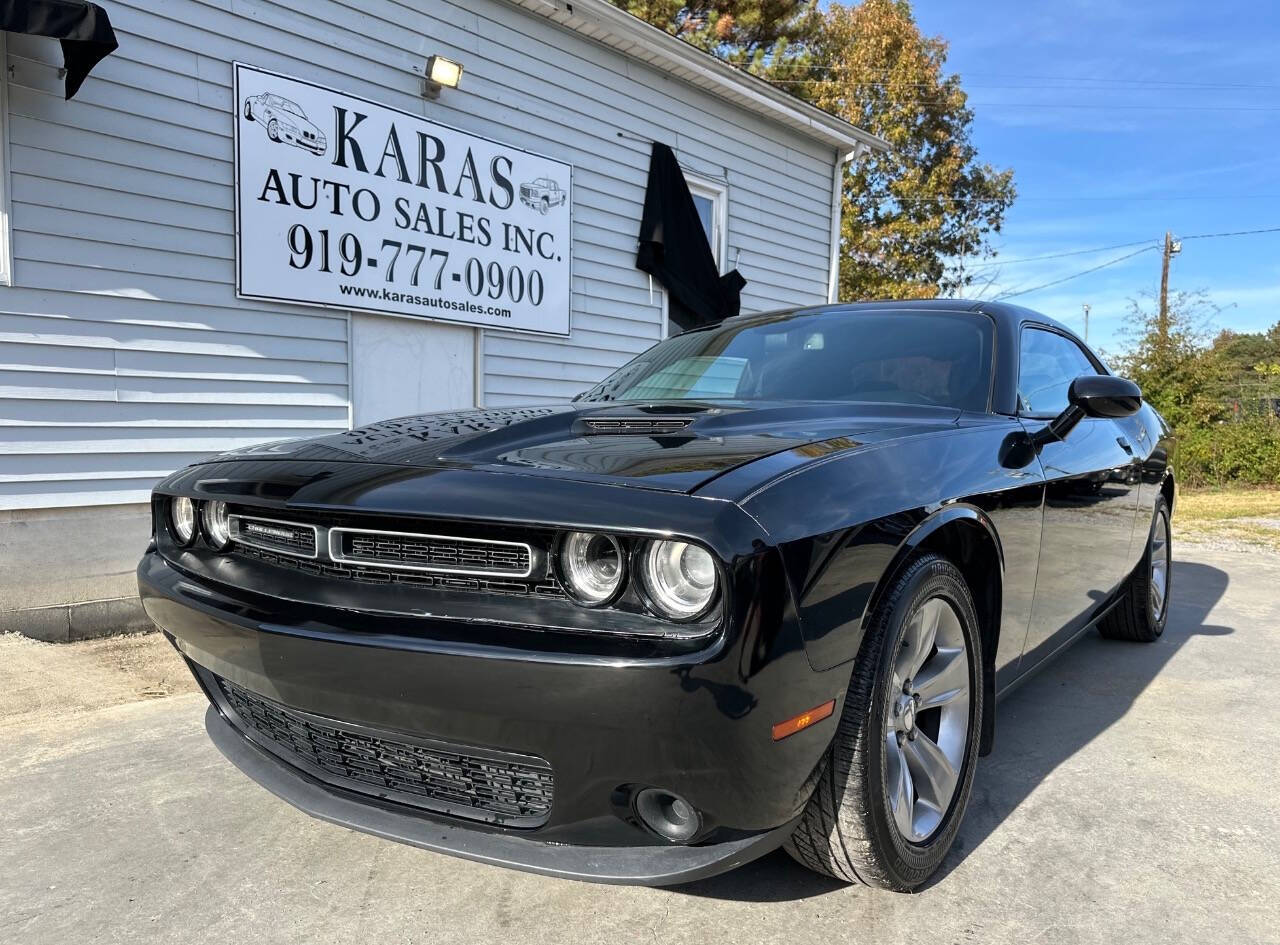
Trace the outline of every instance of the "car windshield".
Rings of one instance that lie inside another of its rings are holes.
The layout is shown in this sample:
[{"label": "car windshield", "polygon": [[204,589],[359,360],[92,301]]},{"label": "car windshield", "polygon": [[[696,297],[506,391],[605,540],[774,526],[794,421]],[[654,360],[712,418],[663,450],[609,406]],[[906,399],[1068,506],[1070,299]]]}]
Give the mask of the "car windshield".
[{"label": "car windshield", "polygon": [[714,400],[814,400],[933,405],[980,411],[987,410],[991,376],[993,325],[987,316],[968,312],[877,309],[869,311],[835,311],[736,319],[713,328],[691,331],[659,343],[578,398],[583,401]]},{"label": "car windshield", "polygon": [[281,98],[279,101],[279,107],[299,117],[305,117],[300,107],[300,106],[289,100]]}]

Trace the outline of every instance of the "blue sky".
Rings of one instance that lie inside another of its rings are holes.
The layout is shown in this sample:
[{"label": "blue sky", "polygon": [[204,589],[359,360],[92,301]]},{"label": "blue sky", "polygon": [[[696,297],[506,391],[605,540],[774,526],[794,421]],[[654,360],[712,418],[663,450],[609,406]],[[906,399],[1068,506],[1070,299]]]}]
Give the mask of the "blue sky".
[{"label": "blue sky", "polygon": [[[1157,244],[1167,228],[1179,236],[1280,226],[1280,6],[1262,2],[1079,0],[1073,2],[916,0],[914,7],[921,30],[950,42],[948,67],[961,75],[976,115],[974,137],[984,161],[1015,170],[1019,196],[994,244],[1006,260],[1147,240]],[[1171,290],[1207,290],[1220,311],[1213,327],[1260,331],[1280,320],[1280,234],[1186,240],[1172,265]],[[1091,303],[1090,342],[1108,352],[1120,349],[1128,299],[1158,289],[1160,255],[1152,250],[1092,274],[1010,299],[1048,313],[1081,331],[1083,303]],[[984,296],[1038,286],[1122,256],[1133,249],[1114,250],[1003,266]]]}]

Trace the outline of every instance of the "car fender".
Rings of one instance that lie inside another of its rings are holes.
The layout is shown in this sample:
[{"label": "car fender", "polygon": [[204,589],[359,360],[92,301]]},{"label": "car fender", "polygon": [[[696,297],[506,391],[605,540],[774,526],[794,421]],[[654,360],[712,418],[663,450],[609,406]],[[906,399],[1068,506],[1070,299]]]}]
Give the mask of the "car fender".
[{"label": "car fender", "polygon": [[[951,502],[940,506],[906,512],[850,529],[838,537],[830,536],[826,553],[798,542],[784,549],[784,559],[793,578],[792,591],[810,668],[824,674],[843,665],[851,675],[873,613],[904,566],[917,555],[935,549],[956,560],[956,524],[967,523],[995,550],[995,568],[986,568],[976,561],[954,560],[972,586],[979,614],[986,618],[979,631],[983,653],[985,710],[981,736],[983,754],[988,753],[994,738],[995,710],[995,659],[999,638],[1004,588],[1004,549],[995,524],[985,510],[968,502]],[[974,576],[988,578],[991,584],[973,587]],[[803,572],[806,561],[810,564],[809,573]]]},{"label": "car fender", "polygon": [[864,620],[879,602],[888,582],[908,560],[922,550],[932,536],[946,526],[961,521],[972,522],[982,528],[996,551],[998,567],[995,577],[1003,585],[1004,565],[1004,551],[998,532],[989,515],[980,507],[964,502],[952,502],[944,505],[931,513],[912,530],[903,541],[876,589],[871,596],[863,616]]}]

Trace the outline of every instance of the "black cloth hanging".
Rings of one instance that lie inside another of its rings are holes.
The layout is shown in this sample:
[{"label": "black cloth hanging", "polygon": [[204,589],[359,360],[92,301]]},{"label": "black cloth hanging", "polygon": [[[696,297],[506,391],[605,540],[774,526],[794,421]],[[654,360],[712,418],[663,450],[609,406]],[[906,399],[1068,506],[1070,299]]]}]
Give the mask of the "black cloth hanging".
[{"label": "black cloth hanging", "polygon": [[679,329],[684,330],[718,322],[739,313],[741,289],[747,282],[736,269],[721,276],[692,196],[672,149],[665,144],[653,142],[636,264],[637,268],[656,278],[669,292],[669,318]]},{"label": "black cloth hanging", "polygon": [[63,50],[65,75],[65,97],[68,101],[74,96],[89,73],[98,63],[119,46],[106,10],[96,4],[79,0],[0,0],[0,29],[9,32],[43,36],[59,39]]}]

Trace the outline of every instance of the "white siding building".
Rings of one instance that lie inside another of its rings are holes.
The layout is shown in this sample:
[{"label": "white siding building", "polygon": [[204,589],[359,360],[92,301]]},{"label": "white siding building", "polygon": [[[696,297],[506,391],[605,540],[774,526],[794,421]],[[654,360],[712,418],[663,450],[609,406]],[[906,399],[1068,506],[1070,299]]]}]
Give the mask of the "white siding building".
[{"label": "white siding building", "polygon": [[[132,570],[148,539],[147,495],[160,476],[211,453],[264,440],[318,434],[385,417],[452,408],[549,402],[573,396],[662,337],[666,329],[664,294],[634,264],[652,140],[672,146],[698,201],[721,271],[737,267],[746,278],[744,312],[823,302],[833,291],[841,167],[862,148],[884,146],[876,139],[705,55],[599,0],[361,0],[108,0],[120,48],[97,66],[73,100],[64,102],[59,43],[52,39],[0,33],[0,621],[0,629],[65,640],[137,620]],[[245,106],[233,97],[233,62],[303,80],[572,166],[567,269],[567,338],[246,298],[237,288],[236,122]],[[462,83],[433,99],[423,96],[423,66],[433,54],[463,63]]]}]

